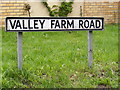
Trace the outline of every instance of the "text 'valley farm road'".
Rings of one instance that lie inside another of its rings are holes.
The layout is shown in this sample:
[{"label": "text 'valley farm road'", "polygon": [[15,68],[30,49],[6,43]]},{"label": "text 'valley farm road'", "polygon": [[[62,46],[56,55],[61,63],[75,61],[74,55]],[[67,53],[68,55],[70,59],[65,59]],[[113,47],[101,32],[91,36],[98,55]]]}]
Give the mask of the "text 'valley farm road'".
[{"label": "text 'valley farm road'", "polygon": [[104,22],[103,24],[104,20],[103,22],[104,19],[101,17],[102,18],[95,17],[91,18],[93,17],[7,17],[6,20],[6,31],[61,31],[76,30],[103,30]]}]

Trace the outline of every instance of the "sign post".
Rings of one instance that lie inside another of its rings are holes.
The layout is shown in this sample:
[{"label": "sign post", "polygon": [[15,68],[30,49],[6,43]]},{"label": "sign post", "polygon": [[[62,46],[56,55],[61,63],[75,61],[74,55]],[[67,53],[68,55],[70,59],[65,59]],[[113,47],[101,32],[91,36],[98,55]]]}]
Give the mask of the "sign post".
[{"label": "sign post", "polygon": [[88,65],[91,69],[92,65],[92,59],[93,61],[92,52],[92,31],[88,31]]},{"label": "sign post", "polygon": [[17,35],[17,46],[18,58],[18,69],[22,70],[22,32],[18,32]]},{"label": "sign post", "polygon": [[22,70],[22,32],[26,32],[43,31],[86,31],[87,29],[88,33],[88,66],[91,67],[92,65],[92,59],[93,61],[92,52],[92,32],[95,31],[99,31],[104,30],[104,18],[100,17],[7,17],[6,20],[6,31],[9,32],[18,32],[17,39],[17,43],[18,59],[18,69]]}]

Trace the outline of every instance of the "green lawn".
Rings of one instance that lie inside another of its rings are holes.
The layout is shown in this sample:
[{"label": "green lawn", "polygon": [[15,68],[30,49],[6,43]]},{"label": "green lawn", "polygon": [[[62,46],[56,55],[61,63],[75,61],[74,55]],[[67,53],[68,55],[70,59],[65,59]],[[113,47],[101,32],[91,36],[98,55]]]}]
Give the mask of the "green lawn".
[{"label": "green lawn", "polygon": [[117,88],[118,86],[118,26],[116,25],[106,25],[104,31],[94,31],[93,34],[93,66],[92,68],[88,68],[87,49],[87,31],[74,31],[70,33],[65,31],[66,32],[24,32],[23,35],[23,69],[22,71],[18,70],[17,65],[17,36],[16,38],[17,34],[16,32],[8,32],[2,31],[2,87],[5,88],[91,88],[104,87]]}]

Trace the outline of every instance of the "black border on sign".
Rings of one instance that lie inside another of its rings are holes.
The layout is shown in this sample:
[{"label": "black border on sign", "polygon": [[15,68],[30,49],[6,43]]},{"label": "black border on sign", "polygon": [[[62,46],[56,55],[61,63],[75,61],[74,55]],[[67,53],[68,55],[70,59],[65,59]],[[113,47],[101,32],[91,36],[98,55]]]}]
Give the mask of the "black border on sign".
[{"label": "black border on sign", "polygon": [[[99,31],[104,30],[104,18],[102,17],[6,17],[5,21],[6,27],[5,26],[6,29],[4,29],[8,32],[30,32],[43,31]],[[102,29],[51,29],[37,30],[7,30],[7,21],[9,19],[101,19],[102,21]]]}]

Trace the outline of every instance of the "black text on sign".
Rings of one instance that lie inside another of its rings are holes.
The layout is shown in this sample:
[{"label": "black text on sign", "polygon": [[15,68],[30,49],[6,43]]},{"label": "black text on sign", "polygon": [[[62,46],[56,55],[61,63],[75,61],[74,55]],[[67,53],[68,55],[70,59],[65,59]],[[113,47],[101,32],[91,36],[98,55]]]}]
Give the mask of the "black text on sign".
[{"label": "black text on sign", "polygon": [[6,20],[6,31],[19,31],[17,32],[22,31],[66,31],[73,30],[71,31],[76,30],[91,30],[89,31],[96,30],[103,30],[104,28],[104,19],[99,17],[100,18],[96,17],[7,17]]}]

